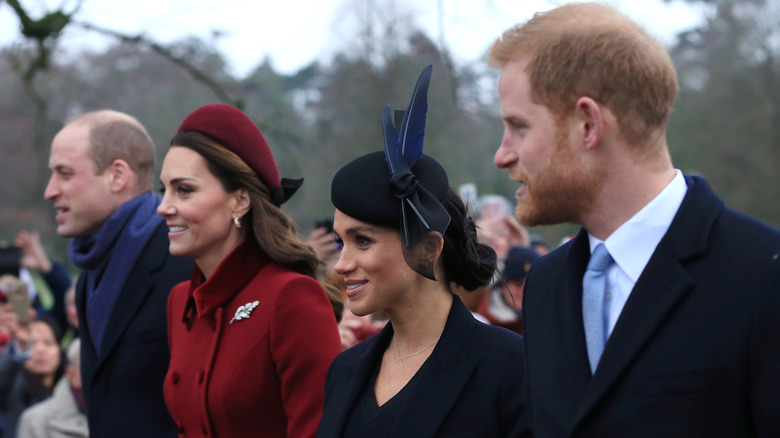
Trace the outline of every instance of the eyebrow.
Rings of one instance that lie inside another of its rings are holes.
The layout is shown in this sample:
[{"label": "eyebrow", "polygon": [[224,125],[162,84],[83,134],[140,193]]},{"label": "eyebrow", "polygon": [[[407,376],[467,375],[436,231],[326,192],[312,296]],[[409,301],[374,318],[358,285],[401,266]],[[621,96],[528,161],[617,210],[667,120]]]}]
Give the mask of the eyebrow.
[{"label": "eyebrow", "polygon": [[[196,179],[191,177],[177,177],[179,178],[174,178],[170,180],[170,184],[173,185],[181,183],[187,181],[196,181]],[[161,185],[165,185],[164,181],[160,180]]]},{"label": "eyebrow", "polygon": [[374,228],[369,226],[359,225],[357,226],[351,227],[346,230],[344,234],[347,235],[356,234],[361,232],[374,234],[375,235],[379,234],[379,231]]},{"label": "eyebrow", "polygon": [[519,116],[515,115],[509,115],[501,118],[504,122],[513,124],[518,125],[527,126],[529,125],[528,120],[524,117]]},{"label": "eyebrow", "polygon": [[73,168],[70,166],[62,164],[58,164],[49,168],[53,171],[61,172],[64,171],[73,171]]}]

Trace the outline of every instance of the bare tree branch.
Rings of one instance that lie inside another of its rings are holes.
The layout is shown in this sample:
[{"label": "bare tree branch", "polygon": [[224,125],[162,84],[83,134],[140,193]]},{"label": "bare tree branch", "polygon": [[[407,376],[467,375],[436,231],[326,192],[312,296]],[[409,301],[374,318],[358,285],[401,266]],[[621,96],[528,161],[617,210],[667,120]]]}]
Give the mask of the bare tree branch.
[{"label": "bare tree branch", "polygon": [[152,49],[157,53],[188,72],[195,80],[201,83],[214,92],[220,101],[230,104],[240,109],[243,109],[244,103],[242,98],[231,98],[220,83],[206,73],[192,65],[181,57],[177,56],[168,48],[141,35],[129,35],[89,23],[81,22],[73,22],[74,25],[93,31],[116,38],[124,42],[144,45]]}]

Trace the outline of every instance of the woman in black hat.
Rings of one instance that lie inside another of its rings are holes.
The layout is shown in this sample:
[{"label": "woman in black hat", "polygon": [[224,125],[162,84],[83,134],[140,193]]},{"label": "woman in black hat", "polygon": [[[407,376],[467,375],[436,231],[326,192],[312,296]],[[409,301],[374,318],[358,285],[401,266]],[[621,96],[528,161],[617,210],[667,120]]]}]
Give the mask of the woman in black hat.
[{"label": "woman in black hat", "polygon": [[522,338],[512,332],[478,323],[452,291],[455,286],[473,290],[488,283],[496,268],[496,255],[490,247],[477,242],[476,229],[458,195],[449,187],[446,172],[433,158],[421,154],[427,108],[426,96],[432,70],[428,66],[420,76],[411,102],[397,130],[389,106],[382,112],[386,150],[361,156],[344,166],[333,179],[330,196],[336,209],[333,226],[343,247],[335,268],[345,279],[352,312],[361,315],[383,310],[391,317],[383,332],[340,354],[331,365],[326,383],[324,413],[318,429],[318,437],[407,437],[472,436],[507,437],[519,435],[524,423],[523,382],[524,364]]}]

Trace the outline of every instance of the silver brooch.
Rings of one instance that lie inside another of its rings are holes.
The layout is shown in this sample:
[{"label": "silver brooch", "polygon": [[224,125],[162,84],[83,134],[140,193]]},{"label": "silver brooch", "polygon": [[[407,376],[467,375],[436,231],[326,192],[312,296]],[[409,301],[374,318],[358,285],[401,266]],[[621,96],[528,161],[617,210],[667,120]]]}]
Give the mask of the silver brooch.
[{"label": "silver brooch", "polygon": [[259,305],[259,301],[254,301],[241,306],[237,309],[234,316],[230,321],[231,325],[234,321],[238,321],[243,319],[247,319],[255,308]]}]

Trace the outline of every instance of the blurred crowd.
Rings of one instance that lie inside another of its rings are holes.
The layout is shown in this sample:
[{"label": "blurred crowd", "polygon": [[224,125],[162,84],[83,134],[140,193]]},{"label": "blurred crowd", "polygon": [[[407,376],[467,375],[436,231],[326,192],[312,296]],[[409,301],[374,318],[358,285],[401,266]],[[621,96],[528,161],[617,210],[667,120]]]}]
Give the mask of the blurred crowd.
[{"label": "blurred crowd", "polygon": [[[46,418],[47,428],[62,428],[75,436],[87,436],[85,409],[81,388],[79,366],[78,321],[75,303],[75,286],[64,264],[49,259],[36,231],[20,230],[12,245],[3,244],[4,255],[0,281],[0,423],[3,431],[17,430],[17,437],[36,437],[36,430],[44,427],[39,419]],[[542,235],[529,233],[514,217],[514,208],[506,198],[493,194],[472,200],[469,211],[476,224],[480,241],[488,244],[497,252],[499,269],[491,284],[471,292],[456,290],[465,305],[479,321],[522,333],[521,309],[523,284],[530,267],[537,258],[551,249]],[[340,253],[331,221],[323,220],[309,233],[307,242],[317,254],[323,280],[343,293],[345,287],[342,276],[333,271]],[[359,317],[351,312],[347,300],[338,327],[342,346],[345,350],[378,333],[388,321],[388,316],[381,312]],[[57,411],[53,417],[43,413]],[[6,432],[3,436],[15,436]]]}]

